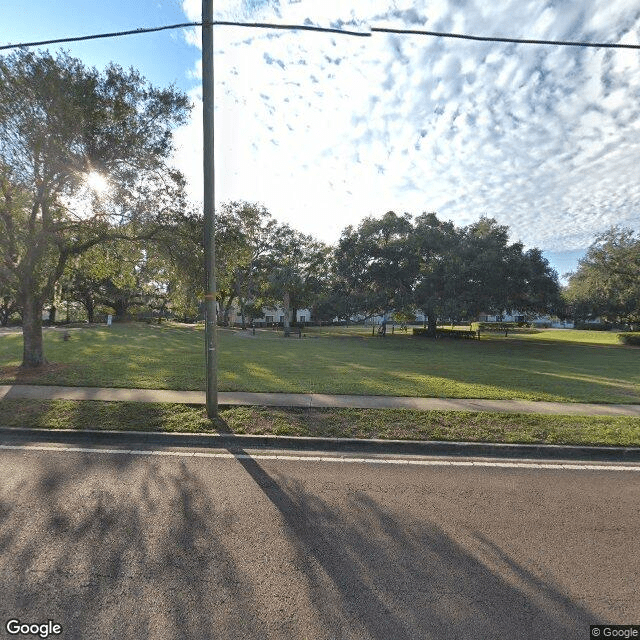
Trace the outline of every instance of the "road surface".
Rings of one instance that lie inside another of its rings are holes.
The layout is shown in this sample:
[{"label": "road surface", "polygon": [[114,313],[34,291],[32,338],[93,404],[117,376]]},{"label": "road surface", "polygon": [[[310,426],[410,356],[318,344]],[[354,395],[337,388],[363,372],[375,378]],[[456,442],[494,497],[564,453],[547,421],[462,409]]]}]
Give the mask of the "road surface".
[{"label": "road surface", "polygon": [[19,637],[5,631],[6,620],[61,624],[63,639],[179,639],[404,640],[483,638],[588,639],[590,623],[640,624],[639,575],[640,471],[586,466],[467,464],[465,460],[427,459],[379,458],[354,462],[321,454],[310,456],[282,452],[280,457],[181,449],[154,455],[110,450],[89,452],[62,446],[0,449],[0,637]]}]

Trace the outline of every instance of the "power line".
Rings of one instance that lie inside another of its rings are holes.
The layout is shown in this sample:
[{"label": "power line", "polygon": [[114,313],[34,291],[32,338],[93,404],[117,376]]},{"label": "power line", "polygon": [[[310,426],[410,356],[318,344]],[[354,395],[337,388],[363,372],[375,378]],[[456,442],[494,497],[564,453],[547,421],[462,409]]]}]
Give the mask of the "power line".
[{"label": "power line", "polygon": [[[0,45],[0,51],[12,49],[32,47],[53,44],[58,44],[135,35],[184,28],[202,26],[203,22],[188,22],[156,27],[135,29],[123,31],[53,39],[4,45]],[[229,21],[212,21],[212,26],[233,26],[269,29],[315,31],[345,35],[371,37],[371,31],[362,32],[308,25],[297,25],[262,23],[244,23]]]},{"label": "power line", "polygon": [[460,39],[487,42],[544,45],[567,46],[581,47],[631,49],[640,50],[640,44],[608,43],[602,43],[583,41],[574,41],[531,39],[472,35],[464,34],[420,30],[371,27],[371,32],[377,32],[408,35],[421,35],[437,37]]},{"label": "power line", "polygon": [[192,22],[149,28],[140,28],[132,30],[123,31],[88,35],[47,40],[5,45],[0,46],[0,50],[4,50],[31,47],[52,44],[56,44],[118,37],[139,34],[182,28],[193,26],[201,26],[202,23]]},{"label": "power line", "polygon": [[[370,37],[375,33],[380,33],[423,36],[486,42],[541,45],[640,50],[640,44],[609,43],[578,41],[531,39],[490,36],[481,36],[466,34],[410,29],[399,29],[384,27],[370,27],[363,31],[308,25],[268,23],[252,23],[228,21],[212,21],[212,26],[229,26],[278,30],[292,30],[330,33],[340,35],[362,37]],[[0,51],[14,49],[41,46],[51,44],[58,44],[135,35],[184,28],[202,26],[203,22],[188,22],[169,25],[114,32],[19,43],[14,44],[0,45]]]},{"label": "power line", "polygon": [[312,25],[300,25],[269,23],[242,23],[230,21],[213,21],[213,26],[234,26],[256,28],[282,30],[292,30],[311,31],[337,34],[342,35],[362,37],[371,37],[371,33],[372,29],[367,28],[363,31],[350,30],[334,27],[323,27]]}]

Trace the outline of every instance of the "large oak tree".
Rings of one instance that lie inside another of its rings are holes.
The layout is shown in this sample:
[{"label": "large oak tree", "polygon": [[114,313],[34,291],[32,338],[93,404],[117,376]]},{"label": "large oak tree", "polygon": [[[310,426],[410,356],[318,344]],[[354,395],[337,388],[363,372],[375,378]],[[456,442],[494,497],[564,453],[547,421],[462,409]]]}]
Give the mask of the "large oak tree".
[{"label": "large oak tree", "polygon": [[411,302],[412,289],[418,269],[418,258],[412,224],[408,214],[400,216],[390,210],[380,218],[366,217],[357,228],[350,226],[343,231],[335,251],[334,291],[342,294],[356,313],[362,313],[367,317],[384,314],[393,309],[399,309]]},{"label": "large oak tree", "polygon": [[172,150],[172,129],[185,121],[189,106],[187,97],[173,88],[158,89],[148,85],[138,72],[111,65],[102,73],[63,53],[54,54],[19,51],[0,59],[0,277],[14,290],[23,315],[23,366],[36,367],[46,362],[42,342],[42,307],[51,297],[69,259],[105,241],[143,231],[149,234],[149,223],[174,207],[183,185],[180,175],[166,166]]},{"label": "large oak tree", "polygon": [[389,211],[379,219],[367,218],[356,229],[349,227],[344,231],[335,251],[335,285],[359,312],[368,316],[409,306],[421,310],[428,320],[430,332],[435,335],[436,319],[444,317],[455,319],[476,317],[481,311],[499,313],[506,310],[515,310],[548,313],[558,302],[559,285],[556,274],[538,249],[525,250],[520,242],[509,244],[507,227],[485,217],[466,227],[456,228],[453,223],[440,221],[433,212],[419,215],[412,223],[408,216],[401,216]]}]

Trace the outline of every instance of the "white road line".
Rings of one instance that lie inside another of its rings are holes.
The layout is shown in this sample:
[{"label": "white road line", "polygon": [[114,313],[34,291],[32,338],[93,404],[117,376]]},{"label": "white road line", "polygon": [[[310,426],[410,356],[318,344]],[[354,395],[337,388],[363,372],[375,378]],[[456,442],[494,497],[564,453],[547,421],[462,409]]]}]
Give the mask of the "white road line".
[{"label": "white road line", "polygon": [[302,462],[359,463],[358,464],[454,467],[491,467],[533,469],[608,471],[640,471],[640,464],[636,465],[586,463],[525,462],[481,460],[421,459],[414,459],[313,456],[300,456],[285,454],[239,454],[216,452],[202,452],[126,449],[112,449],[34,445],[0,445],[0,450],[43,451],[65,453],[93,453],[113,455],[156,456],[190,457],[228,459],[270,460]]}]

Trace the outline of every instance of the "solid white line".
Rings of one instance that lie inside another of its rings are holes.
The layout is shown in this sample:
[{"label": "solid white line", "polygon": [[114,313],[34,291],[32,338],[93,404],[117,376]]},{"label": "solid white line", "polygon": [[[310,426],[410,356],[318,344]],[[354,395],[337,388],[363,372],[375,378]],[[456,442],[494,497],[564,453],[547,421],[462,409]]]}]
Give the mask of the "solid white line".
[{"label": "solid white line", "polygon": [[285,454],[239,454],[216,452],[201,452],[128,449],[111,449],[41,445],[26,445],[0,445],[0,449],[9,450],[85,453],[92,453],[116,455],[192,457],[226,459],[277,460],[277,461],[351,463],[383,465],[458,467],[488,467],[534,469],[606,471],[640,471],[640,465],[632,465],[585,463],[527,462],[480,460],[423,459],[381,458],[310,456],[300,456]]}]

